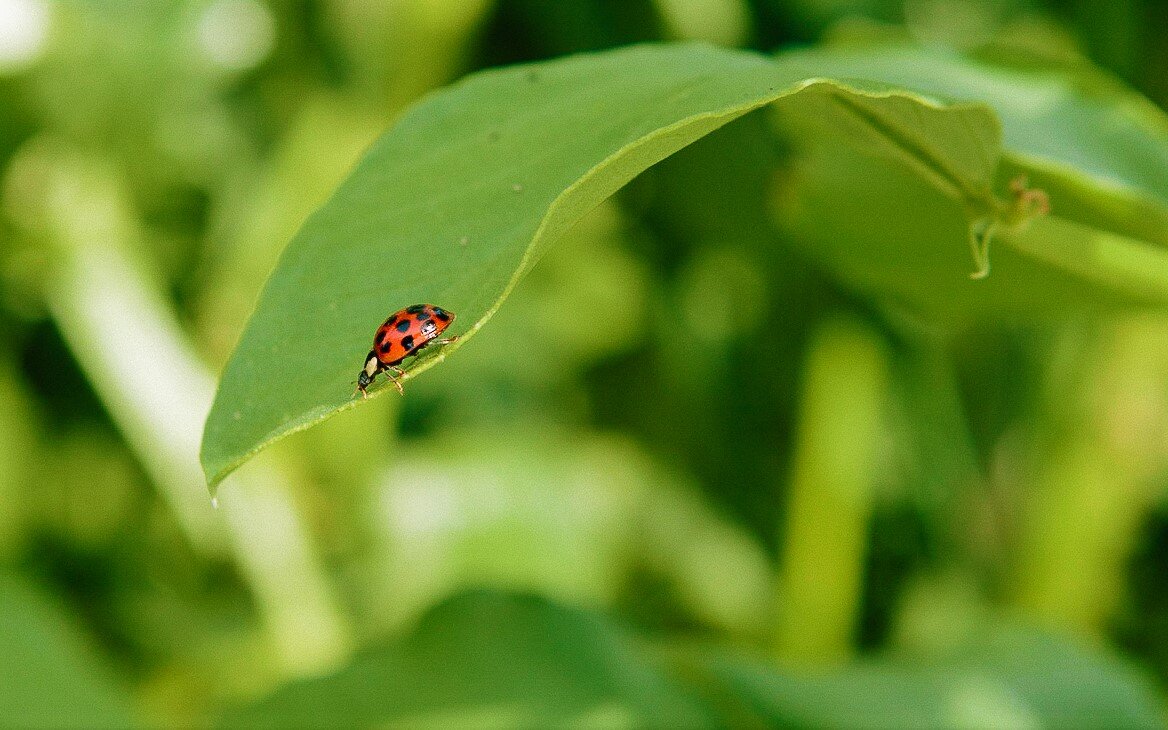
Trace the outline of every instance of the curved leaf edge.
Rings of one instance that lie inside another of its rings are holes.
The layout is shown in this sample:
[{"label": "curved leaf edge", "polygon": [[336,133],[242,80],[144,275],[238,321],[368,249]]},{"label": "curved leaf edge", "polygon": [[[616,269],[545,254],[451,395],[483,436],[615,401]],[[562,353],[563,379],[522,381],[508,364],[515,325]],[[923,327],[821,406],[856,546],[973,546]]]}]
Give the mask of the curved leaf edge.
[{"label": "curved leaf edge", "polygon": [[[457,341],[446,346],[412,366],[400,380],[404,382],[438,364],[472,338],[494,314],[538,259],[532,253],[543,244],[551,244],[554,240],[542,241],[545,233],[556,212],[584,185],[654,139],[708,121],[717,121],[710,128],[642,167],[594,203],[598,205],[648,168],[736,119],[767,106],[822,85],[834,91],[870,99],[902,98],[934,110],[981,109],[1000,126],[995,113],[986,103],[965,101],[943,102],[931,96],[877,82],[858,82],[854,85],[826,77],[810,77],[779,90],[772,90],[751,103],[693,114],[655,130],[626,144],[596,164],[552,200],[527,246],[518,267],[495,302]],[[225,478],[261,451],[284,438],[308,429],[335,415],[361,405],[364,401],[381,396],[388,388],[384,384],[368,392],[368,398],[355,397],[337,407],[321,406],[318,413],[301,413],[275,428],[240,455],[210,470],[201,450],[201,460],[212,496]],[[428,101],[487,75],[523,68],[538,68],[542,62],[504,69],[489,69],[430,93],[414,104],[385,134],[391,134],[410,114]],[[564,227],[561,234],[583,217],[583,213]],[[331,195],[321,207],[328,206],[332,199]]]}]

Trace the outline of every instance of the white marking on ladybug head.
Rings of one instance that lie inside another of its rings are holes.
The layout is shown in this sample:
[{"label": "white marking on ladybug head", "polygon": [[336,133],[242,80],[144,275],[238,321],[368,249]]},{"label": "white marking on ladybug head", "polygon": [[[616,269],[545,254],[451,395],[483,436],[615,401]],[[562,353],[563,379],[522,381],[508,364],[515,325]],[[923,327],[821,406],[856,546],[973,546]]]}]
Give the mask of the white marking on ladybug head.
[{"label": "white marking on ladybug head", "polygon": [[435,334],[437,327],[433,321],[427,321],[422,324],[421,329],[421,334],[424,336],[429,337]]},{"label": "white marking on ladybug head", "polygon": [[375,356],[369,358],[365,364],[364,371],[367,376],[371,378],[376,374],[378,367],[378,361]]}]

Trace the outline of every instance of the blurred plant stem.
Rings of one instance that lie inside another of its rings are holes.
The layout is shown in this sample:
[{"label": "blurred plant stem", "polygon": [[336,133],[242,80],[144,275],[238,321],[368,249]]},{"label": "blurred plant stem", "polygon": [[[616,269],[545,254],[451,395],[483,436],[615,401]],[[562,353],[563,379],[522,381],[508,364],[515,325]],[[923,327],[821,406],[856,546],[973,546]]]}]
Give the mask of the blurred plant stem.
[{"label": "blurred plant stem", "polygon": [[230,553],[254,594],[264,624],[285,672],[311,673],[337,663],[348,651],[347,628],[340,616],[282,476],[270,461],[261,462],[222,489],[222,515],[213,511],[198,461],[201,426],[213,397],[213,379],[193,353],[158,286],[136,254],[141,234],[115,169],[60,148],[50,139],[27,146],[12,168],[7,182],[8,204],[24,211],[24,222],[50,245],[55,256],[44,287],[48,308],[68,346],[120,430],[176,516],[194,550],[210,555]]},{"label": "blurred plant stem", "polygon": [[777,657],[787,663],[834,663],[849,657],[861,593],[868,530],[889,379],[889,356],[880,335],[854,319],[835,319],[821,325],[810,346],[800,408],[789,503],[787,507],[778,591],[780,617],[773,645]]},{"label": "blurred plant stem", "polygon": [[456,75],[469,41],[495,3],[491,0],[388,0],[377,4],[357,0],[330,0],[323,5],[333,37],[344,48],[355,84],[392,108],[400,108],[431,89],[441,85]]},{"label": "blurred plant stem", "polygon": [[1168,324],[1160,317],[1147,316],[1109,325],[1075,357],[1082,363],[1071,378],[1055,378],[1046,402],[1051,416],[1040,421],[1053,431],[1039,436],[1050,448],[1042,455],[1020,531],[1018,560],[1011,589],[1015,602],[1048,623],[1099,636],[1122,597],[1128,559],[1158,488],[1154,476],[1168,465],[1168,339]]},{"label": "blurred plant stem", "polygon": [[750,10],[745,0],[655,0],[655,5],[670,37],[687,40],[700,40],[723,46],[741,46],[747,42],[752,32]]},{"label": "blurred plant stem", "polygon": [[27,529],[28,509],[22,487],[26,482],[29,468],[38,455],[37,426],[32,406],[15,375],[15,368],[6,356],[0,356],[0,446],[0,508],[0,565],[10,563],[17,553],[19,545]]}]

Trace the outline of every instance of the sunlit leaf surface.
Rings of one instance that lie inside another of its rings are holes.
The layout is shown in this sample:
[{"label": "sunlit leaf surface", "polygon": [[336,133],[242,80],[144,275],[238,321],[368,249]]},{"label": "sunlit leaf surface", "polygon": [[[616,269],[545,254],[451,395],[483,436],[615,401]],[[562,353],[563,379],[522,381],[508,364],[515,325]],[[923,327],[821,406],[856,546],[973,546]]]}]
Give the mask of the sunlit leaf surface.
[{"label": "sunlit leaf surface", "polygon": [[[517,280],[566,229],[645,168],[737,117],[776,99],[801,91],[800,98],[821,95],[838,104],[851,124],[875,125],[874,137],[890,136],[891,153],[949,188],[982,197],[988,194],[996,134],[992,117],[983,107],[960,106],[948,113],[907,98],[856,92],[828,83],[814,84],[761,56],[691,45],[640,47],[481,74],[429,98],[407,114],[374,147],[329,202],[314,214],[284,252],[224,373],[204,437],[202,462],[212,485],[265,444],[359,402],[351,386],[377,326],[391,311],[415,302],[435,302],[459,315],[452,330],[464,338],[413,367],[415,375],[461,345],[488,319]],[[979,131],[957,144],[954,127]]]},{"label": "sunlit leaf surface", "polygon": [[[1159,116],[1142,107],[1131,113],[1128,98],[1083,91],[1053,72],[1036,77],[913,55],[864,54],[798,53],[778,59],[693,45],[638,47],[479,74],[418,104],[376,144],[348,179],[287,246],[228,365],[205,430],[202,459],[211,486],[266,444],[361,401],[351,386],[376,327],[387,314],[410,303],[432,302],[458,313],[459,343],[426,353],[409,375],[426,369],[468,342],[547,247],[587,212],[643,170],[738,117],[774,101],[797,152],[788,168],[774,171],[774,219],[813,260],[880,300],[947,317],[1057,314],[1076,308],[1168,302],[1168,263],[1161,229],[1130,222],[1135,212],[1166,218],[1159,201],[1148,198],[1165,186],[1154,160],[1165,148]],[[1048,184],[1052,218],[1043,220],[1039,204],[1028,208],[1019,191],[1033,190],[1020,174],[1031,172]],[[1084,123],[1039,144],[1036,128],[1069,114],[1084,116]],[[1115,116],[1112,133],[1094,140],[1082,130],[1103,123],[1102,106]],[[1147,155],[1118,155],[1113,166],[1106,150],[1120,143],[1146,148]],[[996,95],[1008,135],[1003,151],[998,120],[982,101]],[[1039,91],[1049,95],[1047,106],[1021,105]],[[817,77],[862,78],[852,87]],[[925,98],[888,84],[902,83],[931,95]],[[1095,205],[1073,205],[1069,188]],[[947,106],[932,95],[962,99]]]}]

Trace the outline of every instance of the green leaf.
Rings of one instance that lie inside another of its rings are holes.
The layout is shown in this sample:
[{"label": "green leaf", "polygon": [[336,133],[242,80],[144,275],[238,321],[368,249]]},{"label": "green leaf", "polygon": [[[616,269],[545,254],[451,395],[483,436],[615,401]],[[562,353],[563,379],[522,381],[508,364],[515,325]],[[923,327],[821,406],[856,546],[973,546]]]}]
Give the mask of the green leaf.
[{"label": "green leaf", "polygon": [[958,323],[974,318],[1010,319],[1063,318],[1076,312],[1168,303],[1168,120],[1153,105],[1085,63],[1068,66],[977,61],[942,51],[881,46],[803,51],[783,55],[781,63],[810,72],[896,85],[949,102],[980,100],[994,108],[1001,122],[1004,150],[996,175],[998,191],[1021,175],[1050,198],[1051,214],[1019,224],[996,226],[989,238],[993,274],[984,281],[963,281],[960,273],[971,265],[964,246],[970,235],[968,211],[905,166],[849,146],[847,137],[799,107],[785,113],[796,126],[818,125],[820,134],[802,137],[804,152],[785,179],[778,211],[780,223],[805,251],[859,291]]},{"label": "green leaf", "polygon": [[455,597],[429,612],[410,636],[369,652],[331,676],[295,682],[223,719],[224,726],[347,726],[558,727],[562,726],[647,727],[799,726],[814,727],[1160,727],[1161,717],[1154,691],[1139,675],[1117,660],[1054,637],[1021,629],[999,630],[949,654],[917,661],[867,661],[834,669],[791,670],[717,649],[688,646],[663,652],[635,639],[601,616],[530,597],[478,592]]},{"label": "green leaf", "polygon": [[23,582],[0,576],[0,673],[0,715],[6,725],[25,727],[64,727],[87,728],[129,727],[135,725],[127,697],[116,685],[99,655],[86,646],[76,628],[67,620],[58,606]]},{"label": "green leaf", "polygon": [[1168,203],[1168,120],[1155,105],[1085,62],[1072,65],[1044,63],[998,62],[995,55],[987,53],[981,61],[952,52],[895,45],[798,51],[782,55],[781,62],[796,73],[885,83],[947,101],[978,101],[991,106],[1001,121],[1003,145],[1015,157],[1044,161],[1113,187],[1121,186]]},{"label": "green leaf", "polygon": [[[844,147],[819,144],[787,171],[778,219],[793,243],[852,287],[876,299],[957,327],[978,318],[1012,323],[1063,319],[1084,312],[1098,313],[1136,305],[1162,306],[1168,302],[1168,256],[1159,242],[1126,234],[1118,220],[1141,209],[1118,196],[1106,201],[1094,196],[1091,200],[1112,219],[1093,225],[1060,215],[1061,206],[1070,204],[1064,188],[1047,184],[1056,213],[1032,220],[1016,231],[1001,230],[989,243],[990,276],[978,281],[969,277],[975,268],[969,245],[970,218],[958,203],[901,166],[879,159],[861,157]],[[1060,180],[1051,173],[1031,174],[1032,185]],[[1003,163],[1003,172],[1020,169]]]},{"label": "green leaf", "polygon": [[[458,343],[424,353],[407,377],[421,373],[470,340],[542,253],[585,214],[643,170],[724,125],[772,102],[800,152],[782,173],[770,170],[775,221],[811,259],[866,295],[958,324],[974,317],[1064,317],[1076,311],[1168,303],[1168,164],[1168,125],[1157,111],[1117,85],[1081,70],[1016,70],[920,51],[888,50],[795,52],[774,60],[752,54],[693,45],[642,46],[478,74],[419,103],[373,147],[348,179],[292,240],[272,275],[226,369],[205,429],[201,459],[211,487],[266,444],[360,403],[352,385],[377,325],[391,312],[410,303],[431,302],[456,312]],[[1052,217],[1040,219],[1008,185],[1022,172],[1051,197]],[[754,246],[780,241],[773,231],[749,239]],[[972,271],[988,272],[988,250],[994,273],[985,281],[969,281]],[[858,79],[848,85],[820,78],[825,74]],[[1001,124],[988,107],[968,100],[983,100],[1001,110]],[[907,84],[930,97],[889,86]]]},{"label": "green leaf", "polygon": [[[204,434],[202,464],[212,487],[251,455],[273,441],[359,403],[352,386],[377,325],[394,309],[417,302],[433,302],[458,314],[452,333],[463,335],[459,342],[420,359],[409,374],[415,376],[470,340],[545,249],[592,208],[651,165],[732,120],[776,99],[798,94],[799,102],[826,95],[852,125],[878,125],[874,137],[891,134],[890,154],[956,190],[984,196],[996,125],[986,108],[963,105],[947,112],[923,101],[879,91],[857,92],[832,83],[805,84],[803,75],[757,55],[693,45],[644,46],[483,73],[429,97],[406,114],[373,148],[328,203],[314,214],[284,252],[225,370]],[[984,207],[989,201],[973,200],[971,207]],[[955,132],[973,130],[966,140]]]},{"label": "green leaf", "polygon": [[267,698],[224,719],[224,726],[317,727],[378,727],[390,724],[414,727],[548,727],[572,724],[608,727],[689,727],[714,725],[705,709],[652,665],[629,637],[594,615],[553,605],[541,599],[472,592],[451,600],[430,611],[410,637],[370,652],[332,676],[292,683]]},{"label": "green leaf", "polygon": [[947,657],[921,662],[897,661],[871,661],[831,670],[797,672],[777,669],[767,663],[724,654],[691,659],[707,681],[722,684],[722,695],[741,703],[769,726],[895,728],[911,727],[930,728],[992,727],[1001,728],[1080,727],[1150,728],[1163,726],[1163,714],[1151,686],[1131,669],[1115,659],[1051,636],[1023,630],[1004,630],[981,637],[978,643]]}]

